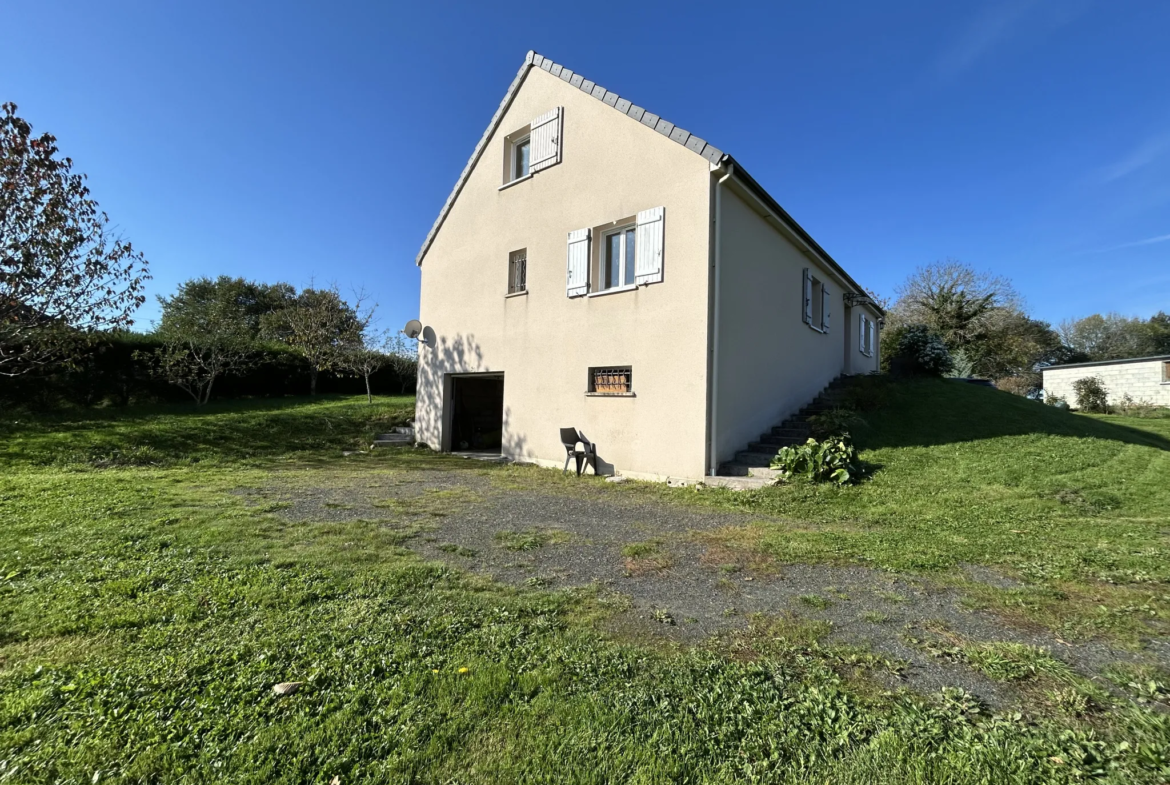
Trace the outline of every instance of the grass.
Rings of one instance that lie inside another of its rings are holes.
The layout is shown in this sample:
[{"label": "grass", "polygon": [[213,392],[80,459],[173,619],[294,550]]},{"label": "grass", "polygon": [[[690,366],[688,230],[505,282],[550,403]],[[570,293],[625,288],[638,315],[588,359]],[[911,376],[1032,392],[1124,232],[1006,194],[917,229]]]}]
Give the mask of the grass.
[{"label": "grass", "polygon": [[[625,491],[560,482],[557,472],[494,466],[399,448],[341,458],[388,424],[409,418],[409,400],[326,399],[217,405],[198,413],[177,407],[0,424],[0,783],[262,782],[425,783],[791,782],[878,783],[925,782],[1163,782],[1170,774],[1170,715],[1134,702],[1079,716],[1077,695],[1060,695],[1064,713],[996,716],[965,693],[951,690],[924,696],[866,688],[857,675],[888,667],[868,654],[826,646],[827,624],[790,617],[756,621],[726,647],[658,650],[608,640],[585,621],[629,608],[623,597],[598,591],[517,590],[419,559],[404,547],[423,532],[416,511],[384,507],[385,521],[292,520],[281,505],[256,504],[248,489],[362,481],[391,483],[411,468],[474,472],[511,482],[519,478],[584,493]],[[1159,695],[1159,674],[1119,673],[1123,678]],[[304,682],[294,695],[277,698],[271,687],[283,681]],[[1158,580],[1162,569],[1145,555],[1132,557]],[[1130,550],[1156,548],[1148,532]],[[921,531],[926,548],[944,532]],[[787,505],[762,495],[752,504]],[[793,536],[818,538],[815,526]],[[1123,525],[1142,532],[1140,516]]]},{"label": "grass", "polygon": [[[749,549],[784,563],[860,563],[895,572],[928,574],[950,582],[967,594],[974,604],[1050,628],[1069,638],[1104,636],[1134,644],[1144,635],[1165,633],[1170,612],[1170,546],[1166,525],[1170,494],[1170,419],[1079,415],[997,391],[947,380],[895,383],[866,378],[860,398],[872,406],[854,434],[862,459],[877,471],[862,485],[844,488],[800,482],[748,492],[707,489],[702,492],[655,491],[683,503],[718,506],[792,521],[726,529],[714,536],[728,548]],[[996,587],[964,575],[962,566],[985,565],[1019,582],[1011,588]]]}]

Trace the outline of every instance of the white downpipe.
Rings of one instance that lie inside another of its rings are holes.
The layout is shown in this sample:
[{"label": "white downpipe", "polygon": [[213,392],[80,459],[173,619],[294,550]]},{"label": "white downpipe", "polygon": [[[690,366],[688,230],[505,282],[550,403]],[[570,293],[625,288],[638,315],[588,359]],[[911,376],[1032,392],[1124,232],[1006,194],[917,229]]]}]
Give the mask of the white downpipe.
[{"label": "white downpipe", "polygon": [[721,220],[721,196],[723,185],[734,174],[734,164],[729,164],[725,175],[717,181],[715,191],[715,220],[714,291],[713,327],[712,344],[710,436],[709,459],[709,475],[716,475],[718,468],[717,424],[718,416],[718,388],[720,311],[722,225]]}]

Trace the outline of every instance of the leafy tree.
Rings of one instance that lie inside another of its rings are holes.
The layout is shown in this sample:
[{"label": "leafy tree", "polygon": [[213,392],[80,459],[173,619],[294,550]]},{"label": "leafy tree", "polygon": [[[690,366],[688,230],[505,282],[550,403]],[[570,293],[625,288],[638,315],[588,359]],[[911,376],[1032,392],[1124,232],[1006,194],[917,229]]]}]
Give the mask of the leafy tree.
[{"label": "leafy tree", "polygon": [[348,305],[335,286],[327,288],[305,288],[286,307],[260,317],[264,333],[282,340],[306,359],[310,367],[310,393],[316,395],[319,372],[339,367],[339,361],[350,348],[362,345],[362,335],[370,319],[370,312],[362,310],[362,298],[359,294],[355,306]]},{"label": "leafy tree", "polygon": [[918,269],[897,289],[897,298],[889,314],[896,325],[922,324],[938,334],[951,351],[968,347],[981,341],[992,327],[995,315],[1003,311],[1022,311],[1022,301],[1007,279],[978,271],[969,265],[953,259],[947,259]]},{"label": "leafy tree", "polygon": [[46,133],[34,137],[31,124],[16,115],[17,105],[7,102],[0,107],[0,375],[15,376],[45,364],[70,358],[86,345],[85,338],[99,330],[130,326],[132,313],[143,303],[142,286],[149,277],[146,259],[127,242],[111,235],[108,218],[91,196],[83,175],[72,172],[72,159],[59,156],[55,137]]},{"label": "leafy tree", "polygon": [[156,335],[164,344],[148,359],[153,373],[187,392],[199,406],[208,402],[216,380],[226,374],[238,372],[247,368],[255,348],[259,329],[259,315],[255,313],[257,299],[242,294],[250,289],[254,292],[262,290],[257,285],[226,277],[214,282],[205,278],[190,280],[181,285],[177,293],[169,298],[159,297],[163,313]]},{"label": "leafy tree", "polygon": [[159,299],[163,306],[159,332],[173,332],[172,327],[192,320],[199,321],[202,316],[214,312],[231,314],[234,327],[239,327],[254,341],[260,341],[263,336],[261,322],[266,315],[275,313],[288,306],[295,300],[296,292],[292,285],[281,282],[269,284],[224,275],[214,279],[205,277],[192,279],[182,284],[176,294],[167,299]]},{"label": "leafy tree", "polygon": [[1060,325],[1060,334],[1065,345],[1091,361],[1122,359],[1144,356],[1155,353],[1149,324],[1139,318],[1128,318],[1115,313],[1105,315],[1095,314],[1075,320],[1067,320]]}]

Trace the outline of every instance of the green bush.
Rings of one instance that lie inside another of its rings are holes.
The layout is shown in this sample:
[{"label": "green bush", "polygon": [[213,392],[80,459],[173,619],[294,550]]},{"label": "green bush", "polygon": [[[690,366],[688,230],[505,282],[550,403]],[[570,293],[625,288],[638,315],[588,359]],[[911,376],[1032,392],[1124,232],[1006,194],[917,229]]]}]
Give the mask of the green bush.
[{"label": "green bush", "polygon": [[1064,397],[1056,394],[1045,391],[1043,401],[1048,405],[1059,409],[1066,410],[1070,409],[1069,405]]},{"label": "green bush", "polygon": [[1085,412],[1096,413],[1108,413],[1109,409],[1108,402],[1108,391],[1102,379],[1096,376],[1076,380],[1073,384],[1078,409]]},{"label": "green bush", "polygon": [[846,433],[819,441],[810,437],[803,445],[783,447],[771,463],[771,468],[779,470],[787,477],[803,477],[813,482],[830,482],[842,486],[857,482],[861,475],[861,467],[857,452]]},{"label": "green bush", "polygon": [[899,330],[890,355],[890,371],[898,375],[921,376],[942,376],[951,371],[954,365],[951,355],[941,337],[924,325],[910,325]]}]

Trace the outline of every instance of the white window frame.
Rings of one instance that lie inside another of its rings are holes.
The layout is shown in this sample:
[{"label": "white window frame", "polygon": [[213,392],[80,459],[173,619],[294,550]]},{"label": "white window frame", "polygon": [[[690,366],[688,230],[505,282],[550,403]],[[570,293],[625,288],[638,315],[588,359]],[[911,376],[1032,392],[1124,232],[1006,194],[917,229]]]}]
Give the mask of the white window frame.
[{"label": "white window frame", "polygon": [[[527,248],[510,252],[508,264],[508,287],[507,296],[527,295]],[[524,273],[522,282],[518,273],[522,266]]]},{"label": "white window frame", "polygon": [[874,323],[865,313],[860,314],[862,333],[862,338],[860,347],[860,353],[867,357],[873,357],[873,347],[875,334],[874,327]]},{"label": "white window frame", "polygon": [[810,272],[810,305],[811,303],[809,327],[815,331],[823,334],[827,332],[824,328],[824,283]]},{"label": "white window frame", "polygon": [[[601,234],[601,242],[599,248],[597,281],[598,285],[592,293],[597,295],[635,289],[637,287],[635,275],[630,275],[634,282],[626,284],[627,272],[633,273],[636,269],[636,262],[638,247],[636,236],[637,228],[637,223],[631,223],[605,230]],[[622,235],[623,240],[619,244],[620,255],[619,264],[619,279],[620,283],[616,286],[608,286],[608,279],[606,275],[606,257],[609,245],[609,237],[618,234]],[[625,240],[625,233],[631,231],[635,232],[635,254],[634,259],[627,259],[627,250],[628,244]]]},{"label": "white window frame", "polygon": [[[510,153],[509,170],[509,183],[516,182],[527,178],[532,175],[531,166],[531,134],[526,134],[512,141],[509,148]],[[518,154],[521,147],[527,145],[529,150],[529,160],[528,171],[523,174],[518,174],[517,169],[519,158]]]}]

